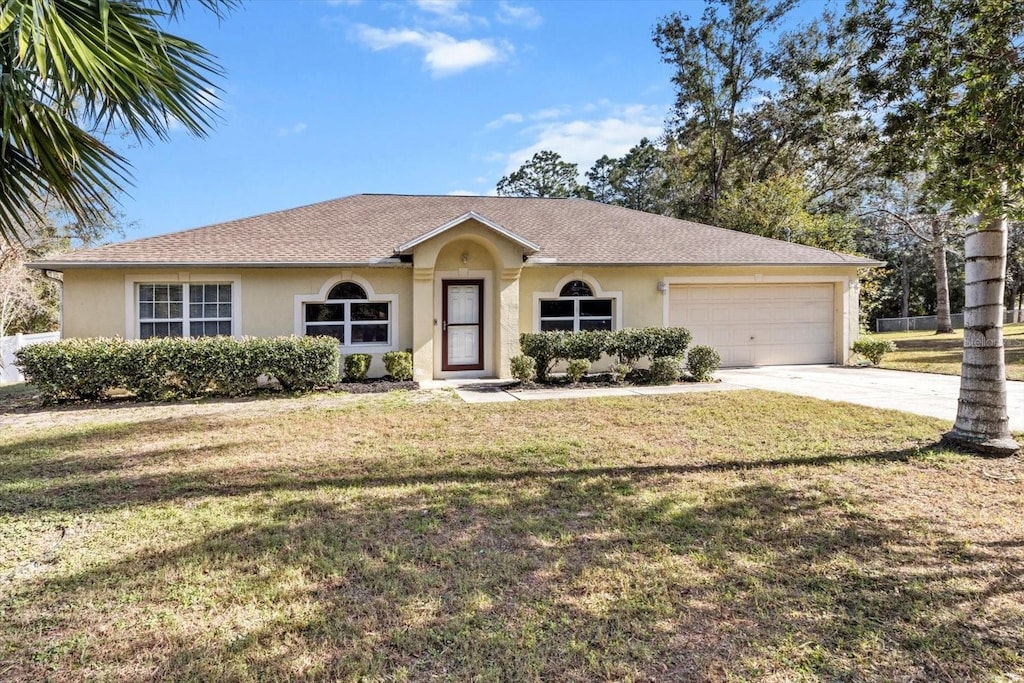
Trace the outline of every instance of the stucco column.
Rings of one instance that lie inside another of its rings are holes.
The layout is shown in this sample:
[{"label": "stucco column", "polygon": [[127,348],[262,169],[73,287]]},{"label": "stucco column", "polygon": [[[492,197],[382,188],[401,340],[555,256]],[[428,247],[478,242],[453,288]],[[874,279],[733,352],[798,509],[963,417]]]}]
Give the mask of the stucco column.
[{"label": "stucco column", "polygon": [[504,379],[511,378],[510,362],[512,357],[519,353],[519,308],[521,267],[515,268],[502,268],[499,287],[500,293],[500,309],[498,318],[499,332],[499,351],[496,370],[498,377]]},{"label": "stucco column", "polygon": [[435,326],[434,315],[434,268],[413,268],[413,309],[412,313],[413,335],[413,353],[414,381],[433,380],[433,348]]},{"label": "stucco column", "polygon": [[852,345],[859,336],[860,332],[859,300],[860,294],[860,285],[858,277],[853,277],[846,284],[848,293],[845,310],[844,328],[845,334],[843,353],[840,359],[844,364],[849,359],[852,352]]}]

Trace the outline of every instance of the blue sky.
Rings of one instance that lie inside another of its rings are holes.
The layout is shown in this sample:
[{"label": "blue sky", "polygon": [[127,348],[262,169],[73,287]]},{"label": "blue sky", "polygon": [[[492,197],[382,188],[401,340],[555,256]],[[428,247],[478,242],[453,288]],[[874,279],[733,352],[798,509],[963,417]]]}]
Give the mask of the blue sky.
[{"label": "blue sky", "polygon": [[700,16],[702,2],[445,1],[423,0],[413,2],[250,0],[221,23],[195,5],[169,30],[200,43],[216,55],[225,72],[218,95],[222,120],[205,140],[174,130],[170,141],[131,147],[124,152],[133,166],[135,183],[122,203],[130,238],[168,232],[359,193],[492,194],[498,179],[541,149],[553,149],[585,171],[601,154],[621,155],[644,136],[658,137],[673,99],[670,66],[663,64],[650,36],[656,22],[673,11]]}]

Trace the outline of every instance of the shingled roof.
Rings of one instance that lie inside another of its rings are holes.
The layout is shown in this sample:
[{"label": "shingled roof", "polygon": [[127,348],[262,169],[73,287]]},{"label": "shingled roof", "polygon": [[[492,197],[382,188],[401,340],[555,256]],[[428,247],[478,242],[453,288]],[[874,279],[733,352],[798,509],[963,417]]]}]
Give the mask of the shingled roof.
[{"label": "shingled roof", "polygon": [[388,263],[397,257],[396,249],[446,225],[470,212],[540,249],[525,249],[529,262],[577,265],[648,264],[712,265],[877,265],[877,261],[581,199],[389,195],[363,194],[188,230],[67,253],[33,263],[33,267],[59,270],[67,268],[137,266],[338,266]]}]

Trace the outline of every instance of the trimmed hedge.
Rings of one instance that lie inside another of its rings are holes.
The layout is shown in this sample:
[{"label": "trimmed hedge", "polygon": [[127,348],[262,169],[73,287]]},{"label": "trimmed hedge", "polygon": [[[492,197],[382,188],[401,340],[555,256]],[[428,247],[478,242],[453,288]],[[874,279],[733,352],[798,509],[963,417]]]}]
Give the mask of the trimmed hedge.
[{"label": "trimmed hedge", "polygon": [[394,380],[403,381],[408,381],[413,379],[413,361],[412,354],[407,351],[392,351],[383,354],[383,360],[387,374],[391,376]]},{"label": "trimmed hedge", "polygon": [[690,332],[684,328],[647,327],[643,328],[627,328],[613,332],[601,331],[522,333],[520,337],[520,346],[524,355],[534,358],[536,362],[536,373],[538,381],[545,381],[552,367],[559,361],[585,360],[596,363],[603,355],[618,356],[619,362],[633,369],[644,357],[653,360],[660,357],[685,357],[686,350],[692,338]]},{"label": "trimmed hedge", "polygon": [[357,353],[344,356],[344,381],[360,381],[366,378],[372,359],[371,354]]},{"label": "trimmed hedge", "polygon": [[689,331],[684,328],[658,327],[647,327],[645,328],[627,328],[612,333],[606,350],[609,354],[618,356],[620,362],[635,368],[641,359],[648,358],[652,361],[657,358],[666,357],[683,357],[692,338]]},{"label": "trimmed hedge", "polygon": [[536,376],[536,370],[537,364],[535,358],[525,355],[516,355],[510,359],[510,370],[513,378],[525,384],[532,383]]},{"label": "trimmed hedge", "polygon": [[536,379],[541,382],[546,381],[551,369],[557,361],[565,358],[565,338],[569,333],[561,331],[553,332],[531,333],[521,333],[520,338],[520,347],[523,355],[534,358],[536,366]]},{"label": "trimmed hedge", "polygon": [[568,361],[567,373],[567,377],[572,384],[578,384],[590,369],[591,362],[586,359],[576,358]]},{"label": "trimmed hedge", "polygon": [[719,369],[721,358],[717,351],[713,347],[702,345],[697,345],[692,348],[689,353],[687,359],[687,369],[695,381],[701,382],[710,381],[714,372]]},{"label": "trimmed hedge", "polygon": [[613,333],[594,330],[596,331],[582,331],[574,333],[565,333],[562,339],[562,357],[567,360],[584,360],[592,362],[599,361],[608,348]]},{"label": "trimmed hedge", "polygon": [[275,379],[282,389],[305,390],[334,384],[338,380],[339,354],[336,340],[328,337],[293,337],[232,339],[226,336],[193,339],[167,338],[132,340],[96,338],[72,339],[26,347],[17,352],[17,363],[30,383],[38,389],[45,403],[63,399],[97,399],[104,392],[117,389],[127,391],[144,400],[170,400],[208,396],[240,396],[256,393],[260,379]]},{"label": "trimmed hedge", "polygon": [[651,383],[657,385],[666,385],[675,383],[682,377],[682,364],[678,356],[658,356],[651,362],[649,370]]}]

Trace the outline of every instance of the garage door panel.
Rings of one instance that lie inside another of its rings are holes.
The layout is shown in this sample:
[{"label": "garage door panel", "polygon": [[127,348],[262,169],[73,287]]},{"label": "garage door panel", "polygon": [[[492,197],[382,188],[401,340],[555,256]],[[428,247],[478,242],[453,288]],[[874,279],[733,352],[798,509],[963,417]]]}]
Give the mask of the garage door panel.
[{"label": "garage door panel", "polygon": [[831,325],[833,318],[833,312],[830,307],[826,308],[820,306],[809,308],[807,321],[813,323],[827,323]]},{"label": "garage door panel", "polygon": [[694,322],[707,324],[712,322],[712,317],[713,309],[700,305],[696,305],[692,313]]},{"label": "garage door panel", "polygon": [[738,345],[739,343],[735,330],[729,327],[718,327],[709,331],[709,345],[716,346],[729,347]]},{"label": "garage door panel", "polygon": [[732,324],[735,318],[735,311],[728,307],[723,306],[721,307],[717,307],[710,310],[709,319],[711,323],[718,324]]},{"label": "garage door panel", "polygon": [[770,332],[769,337],[769,341],[772,345],[789,344],[799,344],[804,338],[799,329],[793,326],[774,326]]},{"label": "garage door panel", "polygon": [[834,329],[835,315],[833,299],[834,286],[830,284],[805,284],[769,285],[676,285],[669,289],[669,324],[687,327],[693,335],[693,343],[710,345],[718,351],[725,367],[736,366],[817,363],[834,363]]},{"label": "garage door panel", "polygon": [[770,322],[771,318],[771,313],[769,307],[762,305],[753,305],[749,302],[741,302],[723,306],[723,309],[729,311],[733,321],[737,323],[748,323],[755,324],[759,322]]},{"label": "garage door panel", "polygon": [[805,329],[805,333],[801,335],[798,340],[802,340],[805,344],[818,346],[826,344],[831,345],[834,341],[834,336],[833,331],[830,327],[827,329],[821,326],[810,326]]},{"label": "garage door panel", "polygon": [[753,365],[754,361],[752,351],[749,347],[724,347],[720,352],[723,367],[732,367]]}]

